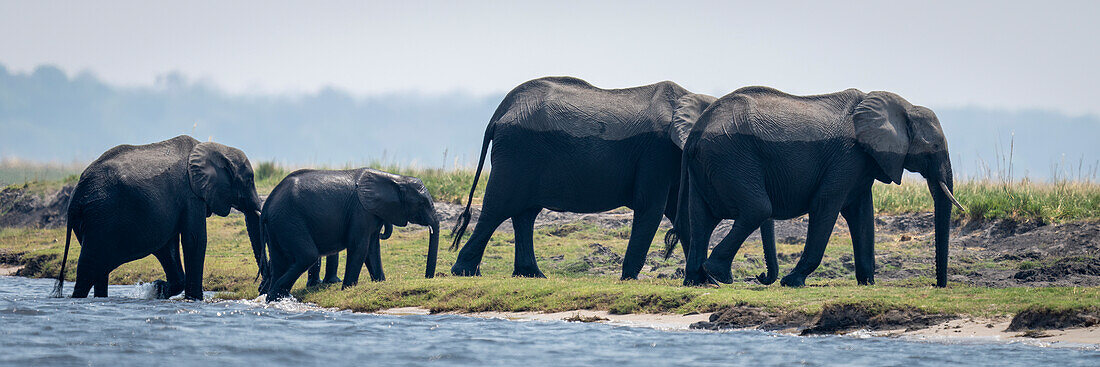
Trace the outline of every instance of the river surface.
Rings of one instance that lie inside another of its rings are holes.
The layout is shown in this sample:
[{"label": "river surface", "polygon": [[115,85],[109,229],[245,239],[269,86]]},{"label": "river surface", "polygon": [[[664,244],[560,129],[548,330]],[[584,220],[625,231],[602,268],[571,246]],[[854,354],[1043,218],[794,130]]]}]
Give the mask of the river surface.
[{"label": "river surface", "polygon": [[579,365],[600,366],[637,365],[879,365],[938,366],[943,364],[1100,366],[1100,351],[1078,348],[1055,348],[1024,344],[987,341],[948,341],[926,342],[845,336],[796,337],[757,331],[712,332],[696,331],[663,331],[646,328],[553,321],[513,321],[449,315],[390,316],[326,310],[294,302],[265,303],[249,301],[194,302],[144,299],[151,286],[111,286],[109,299],[48,299],[52,280],[0,276],[0,365],[276,365],[434,365],[461,366],[506,365],[541,366]]}]

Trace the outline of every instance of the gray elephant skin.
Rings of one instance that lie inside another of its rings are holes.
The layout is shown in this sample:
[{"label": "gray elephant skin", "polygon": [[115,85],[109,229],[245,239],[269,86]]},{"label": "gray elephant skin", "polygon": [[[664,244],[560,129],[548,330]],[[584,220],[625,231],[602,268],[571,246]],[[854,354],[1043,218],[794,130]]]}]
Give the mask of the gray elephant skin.
[{"label": "gray elephant skin", "polygon": [[[943,288],[947,281],[948,242],[952,205],[962,208],[953,196],[953,179],[946,138],[932,109],[913,105],[894,93],[878,91],[867,93],[854,89],[826,95],[796,96],[766,87],[745,87],[718,99],[703,113],[688,136],[684,150],[680,215],[675,224],[680,233],[689,233],[685,285],[733,281],[730,270],[733,257],[749,234],[768,219],[788,219],[809,213],[809,225],[805,249],[795,268],[780,283],[798,287],[819,266],[838,214],[844,216],[851,230],[857,281],[861,284],[874,283],[874,225],[871,187],[875,179],[887,183],[901,183],[904,169],[922,174],[934,199],[936,285]],[[693,243],[706,243],[720,218],[736,220],[729,234],[707,255],[707,246],[689,246]]]},{"label": "gray elephant skin", "polygon": [[[318,260],[307,272],[307,280],[306,287],[312,287],[323,284],[331,284],[342,283],[338,276],[339,254],[329,255],[324,258],[326,263],[324,280],[320,278],[321,260]],[[392,225],[385,222],[383,231],[379,236],[380,240],[385,240],[389,238],[392,233]],[[261,286],[261,292],[265,288]]]},{"label": "gray elephant skin", "polygon": [[632,229],[623,264],[622,279],[635,279],[641,269],[662,216],[674,218],[679,180],[682,142],[698,115],[713,101],[714,97],[692,93],[672,82],[666,81],[650,85],[621,89],[600,89],[580,79],[568,77],[546,77],[525,82],[509,92],[497,108],[486,129],[480,158],[465,211],[460,215],[453,231],[452,250],[457,248],[470,219],[470,205],[489,147],[492,142],[492,170],[488,178],[481,214],[472,234],[461,250],[451,270],[454,275],[467,276],[480,275],[480,265],[486,245],[495,229],[505,220],[511,218],[515,236],[515,257],[513,276],[544,277],[537,264],[533,246],[533,224],[541,209],[585,213],[601,212],[625,206],[634,210]]},{"label": "gray elephant skin", "polygon": [[439,226],[432,198],[421,180],[367,168],[347,170],[298,170],[289,175],[277,185],[264,204],[261,219],[264,241],[269,251],[270,263],[263,263],[267,256],[261,252],[256,254],[260,267],[268,270],[261,285],[261,293],[266,293],[269,301],[285,297],[301,274],[317,263],[321,256],[333,255],[344,249],[348,250],[343,286],[348,287],[357,283],[360,271],[365,264],[373,281],[385,281],[380,254],[380,232],[383,227],[396,226],[402,227],[410,223],[426,226],[430,229],[425,277],[434,277],[438,246]]},{"label": "gray elephant skin", "polygon": [[[167,281],[155,281],[158,298],[167,298],[183,292],[188,299],[202,299],[202,277],[207,240],[205,219],[212,214],[227,216],[233,207],[245,215],[246,228],[254,250],[261,246],[259,223],[260,201],[255,189],[252,167],[244,153],[237,149],[211,142],[200,142],[188,136],[179,136],[165,141],[144,145],[121,145],[107,151],[84,170],[73,192],[67,211],[66,247],[54,295],[60,297],[69,247],[73,233],[81,245],[76,281],[72,297],[85,298],[94,284],[95,297],[107,297],[108,274],[120,265],[153,254],[165,270]],[[181,268],[180,244],[184,262]]]}]

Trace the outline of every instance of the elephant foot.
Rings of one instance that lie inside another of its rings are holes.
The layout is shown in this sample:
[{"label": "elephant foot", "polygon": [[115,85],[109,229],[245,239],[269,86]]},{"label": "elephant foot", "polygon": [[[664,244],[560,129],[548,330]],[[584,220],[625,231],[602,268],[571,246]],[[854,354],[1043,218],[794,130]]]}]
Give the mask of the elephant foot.
[{"label": "elephant foot", "polygon": [[203,296],[200,291],[199,295],[191,294],[185,294],[185,299],[191,301],[203,301]]},{"label": "elephant foot", "polygon": [[481,276],[480,270],[478,266],[471,267],[467,266],[463,266],[457,263],[451,268],[451,273],[455,276]]},{"label": "elephant foot", "polygon": [[636,280],[638,279],[638,275],[637,274],[631,275],[623,274],[620,279],[622,281],[632,280]]},{"label": "elephant foot", "polygon": [[717,283],[730,284],[733,282],[732,274],[729,266],[714,265],[710,260],[703,263],[702,269],[703,273],[712,281]]},{"label": "elephant foot", "polygon": [[763,285],[769,285],[775,282],[776,278],[774,277],[769,278],[767,274],[768,273],[761,273],[756,277],[757,281]]},{"label": "elephant foot", "polygon": [[709,276],[705,274],[705,272],[701,270],[694,273],[696,274],[689,274],[685,276],[683,284],[685,286],[716,287],[720,285]]},{"label": "elephant foot", "polygon": [[857,279],[858,286],[859,285],[873,285],[876,283],[875,282],[873,277],[869,277],[865,279]]},{"label": "elephant foot", "polygon": [[153,282],[154,288],[155,286],[156,299],[168,299],[173,296],[180,293],[183,290],[180,288],[174,289],[169,282],[162,280],[157,280]]},{"label": "elephant foot", "polygon": [[333,276],[329,276],[324,279],[321,283],[324,284],[330,284],[341,283],[342,281],[341,279],[334,275]]},{"label": "elephant foot", "polygon": [[797,275],[793,273],[782,278],[781,283],[782,286],[791,287],[803,287],[805,284],[805,276]]},{"label": "elephant foot", "polygon": [[265,298],[267,303],[279,301],[281,299],[289,295],[288,293],[284,292],[269,292]]},{"label": "elephant foot", "polygon": [[514,277],[537,278],[546,278],[546,276],[537,268],[533,269],[515,269],[512,275]]},{"label": "elephant foot", "polygon": [[306,287],[309,288],[315,287],[321,284],[322,283],[318,280],[314,279],[309,279],[308,281],[307,279]]}]

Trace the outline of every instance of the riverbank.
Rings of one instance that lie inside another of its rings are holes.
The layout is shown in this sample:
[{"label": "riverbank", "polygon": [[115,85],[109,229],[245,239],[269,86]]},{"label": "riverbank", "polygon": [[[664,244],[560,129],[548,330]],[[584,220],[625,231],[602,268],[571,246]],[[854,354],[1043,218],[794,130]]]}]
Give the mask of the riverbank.
[{"label": "riverbank", "polygon": [[[703,329],[757,328],[803,334],[868,333],[892,335],[901,330],[966,334],[967,327],[946,323],[985,319],[999,338],[1052,335],[1090,333],[1096,322],[1095,307],[1100,304],[1100,223],[1093,217],[1049,223],[1022,219],[957,219],[953,236],[948,288],[932,288],[932,229],[930,213],[879,213],[876,222],[877,286],[855,286],[850,240],[842,218],[838,223],[821,267],[810,278],[807,287],[798,289],[760,285],[751,279],[763,270],[759,237],[753,234],[734,261],[733,270],[739,281],[719,288],[681,286],[683,258],[678,249],[670,259],[661,259],[659,245],[654,245],[638,281],[617,280],[629,233],[631,211],[623,209],[601,214],[543,213],[537,220],[535,237],[537,260],[548,279],[510,278],[514,245],[509,222],[502,225],[487,247],[480,278],[452,277],[447,272],[457,253],[441,251],[436,279],[422,279],[428,230],[421,227],[398,228],[391,239],[383,242],[382,255],[388,281],[374,284],[363,273],[359,285],[343,291],[339,286],[304,289],[304,276],[291,292],[300,300],[325,307],[368,312],[415,306],[433,313],[452,313],[522,318],[595,317],[652,326],[694,324]],[[0,262],[13,276],[56,277],[64,244],[64,231],[52,218],[65,186],[59,184],[56,191],[13,201],[48,220],[35,224],[0,229]],[[209,241],[203,286],[223,299],[255,299],[255,267],[241,215],[235,213],[226,218],[212,217],[207,222]],[[804,218],[777,222],[778,252],[781,270],[789,270],[799,258],[807,225]],[[122,266],[110,274],[112,284],[134,284],[164,277],[157,260],[149,257]],[[1025,328],[1011,331],[1000,325],[1027,311],[1049,308]],[[462,207],[442,202],[436,204],[442,221],[451,224]],[[80,246],[73,244],[66,279],[73,279]],[[728,221],[720,226],[711,242],[717,242],[729,227]],[[666,222],[656,236],[660,238],[668,228]],[[5,197],[24,198],[9,191]],[[1067,320],[1062,323],[1041,320]]]},{"label": "riverbank", "polygon": [[[844,335],[896,338],[921,341],[970,341],[1019,342],[1047,346],[1087,347],[1094,348],[1100,347],[1100,326],[1038,331],[1007,331],[1012,323],[1012,318],[1001,317],[997,318],[962,318],[945,321],[922,328],[897,328],[873,331],[862,329],[848,332]],[[519,321],[558,321],[600,323],[616,326],[639,327],[676,331],[706,329],[698,325],[709,322],[714,313],[706,313],[682,315],[672,314],[614,314],[606,311],[584,310],[574,310],[553,313],[537,312],[495,312],[453,313],[459,315],[481,318],[492,318]],[[404,307],[381,310],[375,313],[387,315],[431,315],[431,310],[418,307]],[[803,335],[798,328],[780,330],[765,330],[790,335]],[[761,327],[743,327],[723,330],[759,330]]]}]

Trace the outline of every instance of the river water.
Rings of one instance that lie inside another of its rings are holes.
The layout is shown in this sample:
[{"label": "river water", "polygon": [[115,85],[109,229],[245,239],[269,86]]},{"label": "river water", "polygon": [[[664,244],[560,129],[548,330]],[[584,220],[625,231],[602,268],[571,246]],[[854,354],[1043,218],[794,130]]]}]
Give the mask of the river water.
[{"label": "river water", "polygon": [[150,286],[111,286],[110,299],[47,299],[53,281],[0,276],[0,365],[249,365],[455,365],[466,366],[503,365],[544,366],[577,365],[603,366],[632,365],[875,365],[936,366],[946,364],[987,365],[992,366],[1021,365],[1100,366],[1100,351],[1078,348],[1053,348],[1025,344],[987,341],[922,342],[893,339],[840,336],[798,337],[755,331],[714,332],[692,331],[663,331],[645,328],[580,323],[486,319],[449,315],[424,315],[402,316],[365,314],[321,309],[294,302],[265,303],[249,301],[194,302],[146,299]]}]

